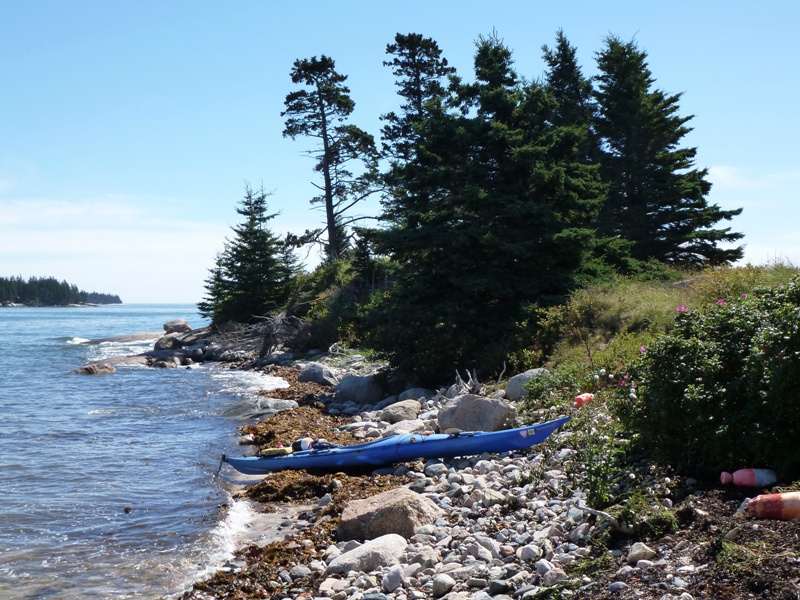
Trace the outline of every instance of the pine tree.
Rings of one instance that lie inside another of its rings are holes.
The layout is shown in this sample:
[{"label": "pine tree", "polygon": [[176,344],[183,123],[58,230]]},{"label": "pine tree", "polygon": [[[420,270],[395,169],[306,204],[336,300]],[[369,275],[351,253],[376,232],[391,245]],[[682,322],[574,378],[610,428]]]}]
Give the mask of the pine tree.
[{"label": "pine tree", "polygon": [[520,322],[525,320],[527,306],[563,295],[575,284],[585,252],[582,242],[593,235],[586,225],[597,212],[599,181],[592,169],[574,159],[579,138],[572,132],[552,125],[555,102],[539,84],[524,85],[514,70],[511,51],[495,36],[478,39],[475,58],[475,81],[468,84],[453,76],[448,97],[428,104],[427,114],[418,125],[418,149],[407,163],[398,168],[403,187],[384,217],[391,225],[376,234],[377,248],[390,256],[395,264],[393,288],[373,303],[368,336],[392,354],[394,363],[406,372],[426,381],[440,380],[457,367],[475,367],[486,373],[501,369],[503,359],[519,344]]},{"label": "pine tree", "polygon": [[348,215],[352,208],[373,193],[377,165],[377,153],[373,137],[347,121],[356,106],[345,83],[347,77],[335,71],[335,60],[324,55],[295,61],[291,73],[292,82],[303,87],[286,95],[285,110],[280,116],[286,117],[283,135],[294,140],[300,135],[318,140],[317,148],[307,153],[316,159],[315,171],[322,175],[322,183],[316,186],[322,193],[310,200],[312,204],[321,204],[325,212],[325,224],[323,228],[306,232],[303,242],[320,242],[324,235],[327,260],[336,260],[347,245],[347,228],[364,217]]},{"label": "pine tree", "polygon": [[427,115],[429,102],[440,100],[445,94],[445,88],[442,82],[444,78],[455,73],[455,69],[449,66],[447,61],[437,43],[433,40],[414,33],[404,35],[397,33],[394,44],[388,44],[385,52],[394,57],[383,64],[392,68],[393,75],[397,78],[397,92],[403,101],[400,108],[400,113],[391,112],[381,117],[387,124],[381,129],[384,152],[387,156],[399,161],[407,161],[412,158],[419,138],[418,126]]},{"label": "pine tree", "polygon": [[244,197],[236,211],[245,218],[243,223],[232,227],[234,235],[231,240],[226,240],[223,250],[218,254],[215,265],[206,281],[207,296],[197,306],[201,314],[210,318],[216,324],[230,321],[248,323],[260,317],[270,315],[283,305],[288,295],[285,280],[285,269],[281,260],[281,242],[266,224],[277,215],[268,213],[267,194],[262,187],[256,192],[247,184]]},{"label": "pine tree", "polygon": [[633,42],[623,42],[617,37],[611,36],[605,39],[605,48],[597,54],[598,74],[595,95],[598,106],[596,128],[602,142],[602,174],[609,187],[608,197],[600,221],[601,232],[608,237],[631,240],[631,256],[640,262],[654,259],[664,263],[688,266],[717,265],[737,260],[743,256],[742,246],[724,250],[717,244],[736,242],[744,236],[727,229],[712,229],[719,221],[731,219],[741,213],[741,209],[725,211],[706,201],[711,185],[707,180],[708,169],[694,169],[696,149],[680,147],[683,137],[692,130],[686,125],[693,117],[678,115],[681,94],[670,95],[653,87],[655,82],[646,62],[647,54]]}]

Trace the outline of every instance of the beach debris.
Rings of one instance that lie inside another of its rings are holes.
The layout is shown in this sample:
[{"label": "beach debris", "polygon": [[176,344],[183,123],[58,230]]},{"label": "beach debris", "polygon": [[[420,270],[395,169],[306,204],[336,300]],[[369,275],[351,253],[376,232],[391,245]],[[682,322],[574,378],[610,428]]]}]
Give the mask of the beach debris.
[{"label": "beach debris", "polygon": [[581,408],[585,404],[591,402],[594,398],[594,394],[590,393],[582,393],[574,398],[573,401],[576,408]]},{"label": "beach debris", "polygon": [[738,469],[732,473],[722,472],[720,478],[721,483],[725,485],[731,484],[742,487],[756,487],[761,488],[776,484],[777,477],[774,471],[768,469],[752,468]]},{"label": "beach debris", "polygon": [[768,519],[785,520],[787,521],[800,519],[800,491],[769,494],[758,495],[747,503],[747,512],[751,515],[762,518]]}]

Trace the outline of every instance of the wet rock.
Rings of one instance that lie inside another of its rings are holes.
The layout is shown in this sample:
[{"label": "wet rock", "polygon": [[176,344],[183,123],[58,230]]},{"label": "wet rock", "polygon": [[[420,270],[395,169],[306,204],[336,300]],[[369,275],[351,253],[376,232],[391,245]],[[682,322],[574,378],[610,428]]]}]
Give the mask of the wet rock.
[{"label": "wet rock", "polygon": [[93,363],[71,371],[71,373],[76,374],[92,375],[109,374],[116,372],[116,368],[110,364],[104,363]]}]

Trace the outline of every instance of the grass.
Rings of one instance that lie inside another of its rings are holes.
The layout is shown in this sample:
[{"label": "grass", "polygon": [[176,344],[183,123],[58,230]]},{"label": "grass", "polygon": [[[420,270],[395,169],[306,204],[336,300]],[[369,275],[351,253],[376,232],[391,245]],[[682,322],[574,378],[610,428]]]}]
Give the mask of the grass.
[{"label": "grass", "polygon": [[622,278],[575,292],[565,304],[541,312],[541,333],[551,341],[551,351],[544,365],[548,370],[546,376],[535,378],[529,385],[529,395],[520,408],[532,420],[544,410],[571,410],[574,396],[584,392],[594,393],[594,400],[575,413],[568,426],[574,437],[573,447],[579,451],[564,464],[579,478],[587,494],[587,503],[597,509],[621,505],[623,514],[657,536],[675,527],[675,516],[660,508],[659,500],[668,495],[668,486],[663,482],[674,476],[668,467],[651,464],[634,454],[635,440],[626,439],[615,413],[626,368],[655,337],[671,330],[680,305],[696,310],[714,306],[721,299],[728,300],[750,294],[755,287],[787,284],[800,270],[783,262],[770,265],[710,269],[692,273],[677,273],[671,282],[641,282]]}]

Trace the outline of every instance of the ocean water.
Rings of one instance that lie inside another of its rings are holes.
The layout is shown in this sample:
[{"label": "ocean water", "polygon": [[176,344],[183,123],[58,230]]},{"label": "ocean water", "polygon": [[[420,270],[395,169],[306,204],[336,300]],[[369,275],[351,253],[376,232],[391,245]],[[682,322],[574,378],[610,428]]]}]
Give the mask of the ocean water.
[{"label": "ocean water", "polygon": [[120,367],[115,374],[95,376],[70,375],[70,370],[103,357],[136,353],[151,348],[154,339],[138,343],[86,345],[79,341],[125,334],[158,331],[171,319],[184,318],[195,328],[206,324],[191,305],[115,305],[77,308],[0,308],[0,560],[0,599],[85,599],[156,598],[178,593],[228,559],[255,516],[253,507],[244,501],[231,501],[226,480],[216,476],[222,452],[236,453],[237,422],[221,417],[225,409],[258,390],[285,386],[282,380],[256,373],[226,370],[211,365],[174,369]]}]

